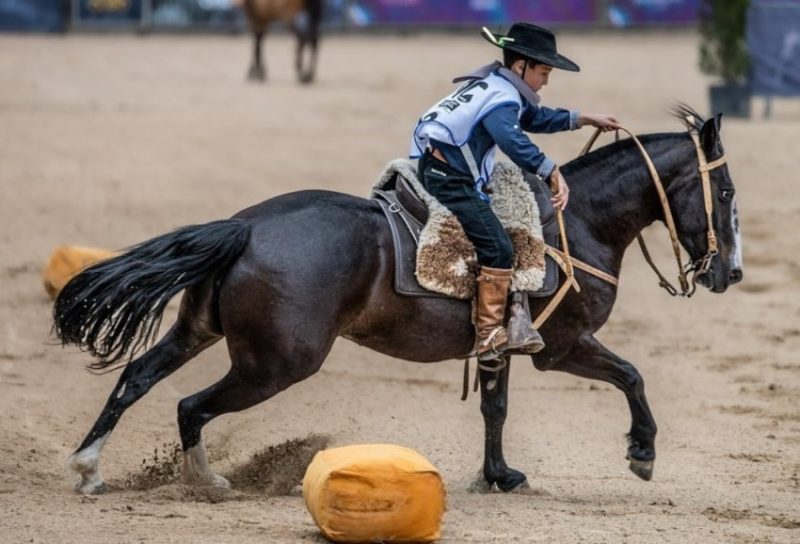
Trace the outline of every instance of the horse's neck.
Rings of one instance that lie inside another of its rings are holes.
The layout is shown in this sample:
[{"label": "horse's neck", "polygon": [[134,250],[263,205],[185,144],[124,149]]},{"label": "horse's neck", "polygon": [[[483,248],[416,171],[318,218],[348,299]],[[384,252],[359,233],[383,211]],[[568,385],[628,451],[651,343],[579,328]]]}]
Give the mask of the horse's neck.
[{"label": "horse's neck", "polygon": [[[590,155],[571,168],[567,165],[564,169],[570,184],[570,200],[566,216],[569,231],[575,231],[578,238],[574,240],[576,258],[599,264],[605,269],[618,274],[624,251],[643,229],[655,221],[664,217],[657,191],[643,158],[637,148],[631,145],[622,147],[618,152],[611,154],[600,152],[597,161],[592,161]],[[645,138],[645,146],[658,171],[664,186],[668,186],[675,170],[669,163],[674,160],[678,139],[664,137],[651,140]]]}]

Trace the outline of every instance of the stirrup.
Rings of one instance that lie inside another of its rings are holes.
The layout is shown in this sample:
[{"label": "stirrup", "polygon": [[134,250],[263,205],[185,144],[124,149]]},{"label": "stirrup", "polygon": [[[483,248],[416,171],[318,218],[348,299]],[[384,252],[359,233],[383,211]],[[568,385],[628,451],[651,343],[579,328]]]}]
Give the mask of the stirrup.
[{"label": "stirrup", "polygon": [[478,362],[493,361],[500,358],[505,352],[507,348],[507,340],[499,348],[496,344],[497,336],[507,331],[501,326],[496,326],[486,339],[482,340],[479,344],[478,351],[481,347],[490,346],[487,351],[477,353]]},{"label": "stirrup", "polygon": [[500,360],[505,354],[505,350],[501,349],[501,350],[492,349],[490,350],[478,355],[478,362],[480,363]]}]

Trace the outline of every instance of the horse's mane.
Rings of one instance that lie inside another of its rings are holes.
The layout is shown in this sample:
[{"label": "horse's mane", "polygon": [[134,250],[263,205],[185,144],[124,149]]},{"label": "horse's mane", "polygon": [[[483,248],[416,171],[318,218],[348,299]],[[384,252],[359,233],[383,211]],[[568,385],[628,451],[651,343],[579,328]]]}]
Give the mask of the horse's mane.
[{"label": "horse's mane", "polygon": [[690,116],[693,118],[693,128],[699,132],[704,124],[706,119],[690,106],[682,102],[678,102],[670,109],[670,113],[676,118],[685,126],[687,122],[687,117]]},{"label": "horse's mane", "polygon": [[[590,166],[594,166],[612,157],[619,157],[619,153],[631,150],[636,150],[635,144],[631,138],[625,138],[620,140],[596,149],[584,155],[571,160],[564,164],[562,168],[565,174],[580,170]],[[656,133],[637,136],[644,145],[653,142],[663,140],[673,139],[677,137],[678,133]]]},{"label": "horse's mane", "polygon": [[[584,156],[575,158],[564,165],[563,169],[567,174],[590,165],[594,165],[629,149],[633,149],[635,144],[629,137],[593,150]],[[701,129],[706,120],[696,110],[684,103],[679,102],[670,108],[669,113],[681,122],[682,126],[686,127],[688,116],[692,116],[693,120],[692,126],[697,130]],[[685,133],[655,133],[654,134],[636,135],[644,145],[652,142],[675,138]]]}]

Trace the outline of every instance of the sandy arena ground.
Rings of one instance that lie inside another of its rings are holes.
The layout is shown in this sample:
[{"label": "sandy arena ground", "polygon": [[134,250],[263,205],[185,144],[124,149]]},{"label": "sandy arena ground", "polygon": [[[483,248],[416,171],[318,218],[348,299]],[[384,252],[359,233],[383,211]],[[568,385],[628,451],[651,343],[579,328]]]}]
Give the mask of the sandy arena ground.
[{"label": "sandy arena ground", "polygon": [[[85,497],[75,494],[62,466],[101,410],[118,374],[95,377],[83,370],[88,358],[74,349],[62,350],[50,334],[50,304],[39,277],[52,248],[64,242],[118,249],[182,225],[225,217],[260,200],[301,188],[326,188],[365,196],[384,162],[405,153],[409,133],[419,113],[450,88],[449,78],[493,57],[494,51],[478,37],[417,35],[408,37],[331,37],[323,41],[318,84],[307,88],[295,84],[288,36],[270,37],[266,49],[271,78],[266,85],[245,83],[249,44],[247,37],[1,36],[0,41],[0,528],[0,542],[93,543],[124,542],[323,542],[296,491],[275,495],[262,483],[215,495],[170,482],[178,400],[217,380],[230,364],[222,342],[157,386],[125,415],[106,448],[100,465],[111,489],[105,496]],[[418,449],[441,470],[449,493],[441,543],[532,542],[581,543],[658,542],[793,543],[800,542],[800,284],[797,180],[800,103],[777,102],[773,120],[762,120],[760,102],[752,121],[725,120],[723,136],[738,194],[745,249],[745,281],[721,296],[703,291],[691,300],[674,300],[663,293],[637,250],[627,256],[616,310],[599,338],[642,371],[659,429],[654,481],[642,482],[627,470],[624,435],[630,424],[624,396],[609,386],[555,373],[539,374],[525,358],[514,359],[505,447],[510,464],[526,472],[536,495],[473,494],[466,491],[481,462],[483,427],[476,394],[460,403],[461,361],[412,366],[340,340],[319,374],[260,406],[213,421],[204,432],[214,467],[225,476],[264,465],[290,489],[295,483],[286,441],[323,433],[334,444],[392,442]],[[560,47],[583,66],[581,74],[555,73],[543,95],[546,104],[614,113],[635,132],[681,130],[665,109],[677,98],[706,111],[706,79],[696,71],[697,36],[690,33],[613,35],[566,33]],[[556,160],[567,161],[590,135],[585,131],[537,139]],[[667,232],[658,224],[647,233],[664,268],[670,266]]]}]

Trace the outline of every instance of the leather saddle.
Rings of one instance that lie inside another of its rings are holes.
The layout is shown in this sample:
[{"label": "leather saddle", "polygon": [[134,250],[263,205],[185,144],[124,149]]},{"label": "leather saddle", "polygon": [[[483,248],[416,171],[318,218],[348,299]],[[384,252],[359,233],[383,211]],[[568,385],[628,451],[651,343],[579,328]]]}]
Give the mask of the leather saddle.
[{"label": "leather saddle", "polygon": [[[405,178],[396,174],[382,189],[374,189],[371,198],[377,202],[386,216],[392,233],[395,259],[395,290],[401,295],[425,297],[437,297],[448,298],[447,295],[431,291],[421,286],[416,279],[416,254],[421,232],[428,219],[428,209]],[[553,247],[558,247],[558,229],[549,189],[539,177],[528,173],[523,173],[525,180],[534,194],[538,205],[541,219],[544,242]],[[557,290],[559,277],[559,266],[548,254],[545,259],[546,276],[542,287],[537,291],[527,293],[533,297],[549,297]]]}]

